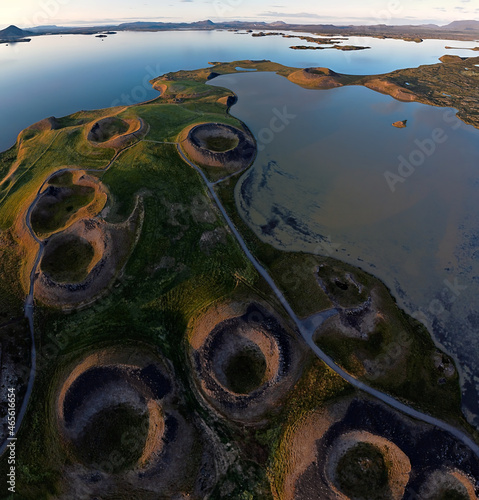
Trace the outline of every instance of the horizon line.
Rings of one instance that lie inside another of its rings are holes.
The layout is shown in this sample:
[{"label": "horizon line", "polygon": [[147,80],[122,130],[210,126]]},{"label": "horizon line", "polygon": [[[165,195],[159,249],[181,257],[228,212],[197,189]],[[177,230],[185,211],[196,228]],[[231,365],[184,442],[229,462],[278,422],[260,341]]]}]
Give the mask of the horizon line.
[{"label": "horizon line", "polygon": [[[352,22],[348,23],[340,23],[336,24],[334,21],[328,22],[307,23],[301,22],[285,22],[279,19],[275,21],[268,21],[264,19],[240,20],[237,18],[232,18],[221,20],[212,21],[211,19],[202,19],[194,21],[171,20],[164,18],[143,18],[140,20],[112,20],[104,21],[100,20],[96,21],[67,21],[61,24],[50,24],[29,26],[21,29],[42,28],[54,27],[59,28],[63,27],[68,28],[111,27],[120,26],[123,24],[148,23],[177,24],[184,24],[188,25],[205,22],[212,22],[213,24],[232,23],[262,23],[268,25],[279,23],[292,26],[336,26],[340,27],[383,26],[391,27],[410,26],[420,27],[430,25],[441,27],[446,26],[454,22],[479,22],[479,20],[473,19],[455,19],[444,24],[440,24],[425,21],[414,23],[404,24],[368,23],[368,21],[356,23]],[[13,26],[18,27],[18,24],[8,24],[4,29]]]}]

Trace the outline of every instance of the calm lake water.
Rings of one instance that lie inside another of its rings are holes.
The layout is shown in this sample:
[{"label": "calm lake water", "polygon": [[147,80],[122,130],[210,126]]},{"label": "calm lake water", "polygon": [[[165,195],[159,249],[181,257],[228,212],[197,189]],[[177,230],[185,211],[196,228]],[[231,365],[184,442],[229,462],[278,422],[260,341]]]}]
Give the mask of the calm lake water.
[{"label": "calm lake water", "polygon": [[[387,284],[403,307],[425,323],[441,344],[458,359],[464,370],[466,401],[470,419],[477,418],[479,331],[479,130],[459,122],[453,109],[432,107],[416,103],[403,103],[363,87],[348,87],[329,90],[306,90],[273,73],[250,73],[217,77],[210,84],[229,88],[239,96],[231,112],[246,123],[258,139],[260,151],[253,167],[241,178],[236,190],[236,200],[241,214],[261,239],[282,249],[327,254],[361,267],[379,277]],[[385,171],[397,174],[403,157],[414,169],[404,181],[391,185],[386,180]],[[407,129],[396,129],[391,123],[408,119]]]},{"label": "calm lake water", "polygon": [[[371,46],[371,50],[344,52],[336,50],[300,51],[288,49],[301,41],[274,36],[254,38],[249,34],[237,34],[229,32],[200,32],[187,31],[150,33],[121,32],[103,39],[88,35],[45,36],[33,38],[30,43],[0,45],[0,151],[12,147],[18,133],[30,124],[49,116],[63,116],[82,109],[95,109],[120,104],[140,102],[154,97],[158,94],[149,86],[148,80],[167,72],[205,67],[209,61],[228,61],[244,59],[269,59],[283,64],[301,67],[316,66],[328,66],[339,72],[362,74],[388,72],[395,69],[433,63],[444,53],[457,53],[457,51],[446,51],[445,46],[453,43],[442,40],[432,40],[419,44],[395,40],[382,40],[367,38],[351,38],[351,44]],[[470,42],[454,42],[453,46],[468,47]],[[458,51],[469,56],[473,52]]]},{"label": "calm lake water", "polygon": [[[305,90],[276,75],[251,73],[221,77],[212,82],[233,89],[240,97],[232,112],[250,126],[262,148],[251,171],[243,176],[236,194],[240,213],[261,238],[281,248],[327,253],[367,269],[384,281],[404,307],[427,323],[434,335],[463,365],[465,401],[471,422],[479,412],[478,328],[479,266],[478,208],[479,192],[479,131],[457,122],[452,111],[413,103],[404,104],[359,86],[322,91]],[[204,67],[208,62],[247,59],[267,59],[296,67],[325,66],[339,72],[355,74],[385,73],[400,68],[436,63],[444,53],[471,56],[475,53],[465,50],[446,50],[444,46],[469,47],[475,43],[431,40],[420,43],[352,37],[348,43],[373,47],[365,51],[343,52],[337,50],[295,51],[288,47],[303,41],[278,37],[259,38],[227,32],[181,32],[135,33],[122,32],[104,39],[79,35],[38,37],[27,43],[0,45],[0,151],[11,146],[21,129],[47,116],[62,116],[76,111],[139,102],[157,96],[147,81],[166,72]],[[384,177],[385,170],[397,173],[401,155],[409,161],[410,156],[419,166],[392,192]],[[437,128],[442,131],[431,155],[422,153],[417,141],[427,148]],[[271,121],[279,113],[287,124],[281,132],[271,132]],[[390,126],[393,121],[408,119],[408,128],[399,130]]]}]

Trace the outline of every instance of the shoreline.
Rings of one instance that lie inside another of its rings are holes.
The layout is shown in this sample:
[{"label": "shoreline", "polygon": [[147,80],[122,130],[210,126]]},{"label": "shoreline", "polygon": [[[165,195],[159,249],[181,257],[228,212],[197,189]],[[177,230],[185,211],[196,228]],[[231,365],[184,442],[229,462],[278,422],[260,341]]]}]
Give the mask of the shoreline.
[{"label": "shoreline", "polygon": [[410,42],[420,43],[419,40],[436,39],[463,41],[476,41],[479,37],[479,29],[475,30],[470,28],[458,29],[453,28],[448,25],[441,26],[435,25],[426,27],[422,25],[387,25],[382,24],[370,25],[293,24],[289,23],[241,22],[228,21],[215,23],[209,20],[190,23],[174,23],[150,22],[146,21],[113,25],[73,27],[65,26],[46,27],[41,32],[42,26],[38,27],[32,32],[25,28],[25,32],[32,37],[58,34],[62,35],[71,34],[94,35],[101,34],[112,35],[118,32],[132,31],[137,32],[180,31],[210,31],[223,30],[241,32],[251,30],[255,32],[280,30],[307,33],[324,36],[369,37],[388,39],[399,39]]}]

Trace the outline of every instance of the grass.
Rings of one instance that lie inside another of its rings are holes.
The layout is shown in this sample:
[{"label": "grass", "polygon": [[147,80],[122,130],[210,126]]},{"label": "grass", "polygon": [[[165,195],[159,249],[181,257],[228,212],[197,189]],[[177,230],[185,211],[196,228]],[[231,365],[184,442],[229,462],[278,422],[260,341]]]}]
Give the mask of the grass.
[{"label": "grass", "polygon": [[[310,354],[305,362],[303,374],[294,389],[268,418],[265,427],[244,429],[231,422],[219,422],[198,402],[192,389],[186,354],[185,337],[190,320],[211,305],[229,299],[246,300],[256,293],[275,304],[270,290],[260,278],[231,235],[207,252],[203,252],[199,243],[203,232],[225,227],[199,176],[179,158],[175,146],[146,141],[173,142],[186,126],[211,121],[241,126],[218,99],[230,96],[231,91],[205,85],[205,80],[212,71],[219,73],[235,72],[237,66],[277,72],[285,76],[297,70],[268,62],[241,61],[228,64],[220,64],[195,72],[178,72],[156,82],[169,87],[163,97],[151,103],[131,107],[120,113],[119,118],[142,117],[151,127],[147,139],[124,152],[107,172],[98,174],[111,193],[109,222],[121,222],[130,214],[138,194],[143,197],[145,212],[141,235],[122,275],[109,294],[87,308],[66,315],[55,309],[36,307],[35,318],[38,366],[34,389],[18,439],[18,497],[27,500],[57,497],[61,494],[64,466],[73,460],[59,437],[55,419],[56,391],[72,365],[99,348],[131,346],[157,352],[168,359],[185,402],[180,409],[185,415],[204,420],[224,443],[229,442],[240,451],[238,460],[230,467],[213,492],[212,498],[224,498],[227,490],[232,498],[271,498],[270,485],[275,498],[280,498],[289,469],[290,443],[296,429],[313,411],[353,392],[352,387]],[[90,125],[119,109],[81,112],[59,120],[60,130],[36,132],[20,145],[0,155],[0,173],[5,174],[17,160],[18,165],[9,183],[0,190],[1,261],[0,310],[6,317],[21,309],[24,292],[17,278],[26,250],[18,245],[10,232],[16,219],[22,216],[45,178],[64,166],[77,166],[83,169],[103,169],[113,157],[114,150],[93,147],[85,138]],[[282,252],[260,241],[237,214],[233,191],[236,178],[217,188],[227,210],[253,252],[271,273],[298,315],[304,317],[331,306],[331,300],[318,284],[314,270],[324,259],[317,256]],[[401,397],[414,401],[428,389],[433,371],[425,357],[413,353],[427,352],[431,345],[430,336],[404,315],[398,315],[396,306],[389,296],[386,314],[396,314],[397,322],[376,333],[365,351],[381,354],[398,327],[409,329],[417,338],[411,349],[414,368],[409,361],[397,369],[409,377],[417,377],[416,385],[392,372],[389,377],[401,380]],[[431,410],[438,415],[444,407],[455,419],[460,414],[458,382],[454,379],[430,396]],[[350,344],[338,354],[338,362],[346,362],[355,345]],[[66,272],[67,248],[54,265]],[[88,459],[95,450],[94,442],[84,443]],[[234,360],[235,371],[248,365],[247,359]],[[103,449],[110,449],[112,434],[97,439],[105,439]],[[0,462],[0,473],[5,475],[8,465],[4,458]],[[59,185],[69,184],[68,175],[54,180]],[[389,389],[394,380],[383,379],[384,388]],[[338,272],[348,268],[337,262]],[[344,296],[345,303],[359,298]],[[127,415],[117,425],[131,421]],[[127,492],[119,492],[118,498],[128,497]]]},{"label": "grass", "polygon": [[212,151],[217,152],[222,152],[230,150],[234,148],[238,145],[239,141],[237,138],[230,138],[218,136],[219,137],[207,137],[205,141],[206,143],[206,148]]},{"label": "grass", "polygon": [[91,168],[100,169],[105,167],[114,154],[114,150],[99,148],[95,148],[88,143],[81,128],[77,127],[44,132],[21,148],[18,155],[20,159],[19,165],[12,177],[9,187],[0,194],[0,231],[10,228],[19,215],[18,207],[22,207],[26,210],[28,201],[33,201],[34,196],[47,176],[62,167],[75,165],[85,169]]},{"label": "grass", "polygon": [[246,348],[237,353],[229,360],[225,370],[225,373],[229,389],[238,394],[248,394],[260,386],[263,380],[266,369],[266,361],[262,353],[255,350]]},{"label": "grass", "polygon": [[77,455],[84,465],[97,467],[103,471],[116,473],[133,467],[141,457],[148,432],[148,414],[139,412],[128,405],[119,405],[114,407],[104,409],[94,416],[81,433],[74,446]]},{"label": "grass", "polygon": [[[459,378],[457,373],[441,385],[437,382],[443,375],[434,367],[434,356],[438,351],[428,331],[423,325],[400,309],[386,287],[377,279],[346,264],[341,264],[344,274],[353,275],[358,283],[362,284],[368,295],[373,288],[378,296],[379,309],[382,316],[367,339],[347,337],[332,327],[326,326],[315,337],[315,342],[341,366],[356,377],[375,387],[415,406],[431,414],[453,421],[465,423],[461,416],[461,396],[459,388]],[[332,265],[333,272],[323,271],[325,275],[338,276],[338,263],[329,259],[324,259],[323,269]],[[343,291],[339,287],[336,292],[344,299]],[[353,301],[347,303],[354,306],[356,299],[353,294]],[[371,371],[366,371],[364,366],[372,366]]]},{"label": "grass", "polygon": [[470,498],[469,495],[464,494],[459,491],[455,489],[447,489],[443,491],[437,497],[436,496],[437,500],[467,500]]},{"label": "grass", "polygon": [[[133,112],[145,120],[151,127],[146,139],[163,142],[176,142],[178,134],[187,126],[193,124],[207,122],[214,122],[218,121],[231,125],[238,126],[238,120],[226,114],[226,107],[216,103],[217,95],[206,106],[199,103],[191,103],[171,104],[167,103],[159,105],[143,105],[128,110],[120,116],[129,117]],[[161,110],[157,109],[161,106]]]},{"label": "grass", "polygon": [[[458,110],[458,117],[466,123],[479,127],[479,106],[477,98],[477,83],[479,79],[479,71],[475,68],[479,61],[479,57],[471,57],[464,59],[457,57],[449,57],[440,64],[426,65],[415,68],[403,69],[380,75],[357,75],[335,74],[333,78],[343,85],[363,85],[374,79],[380,79],[396,85],[401,89],[412,91],[416,94],[416,100],[426,104],[445,107],[451,107]],[[274,72],[287,78],[300,69],[285,66],[269,61],[247,61],[228,63],[214,63],[211,67],[194,71],[182,71],[170,73],[151,82],[167,84],[168,91],[172,90],[174,96],[174,84],[167,80],[187,80],[199,84],[203,82],[211,75],[217,75],[242,72],[235,69],[239,65],[243,68]],[[296,83],[306,88],[314,88],[318,83],[300,78]],[[337,46],[342,49],[355,48],[352,46]]]},{"label": "grass", "polygon": [[[150,349],[157,349],[173,363],[177,374],[177,383],[183,385],[189,407],[187,413],[200,411],[196,398],[188,387],[188,371],[184,358],[183,341],[189,319],[209,305],[234,295],[238,289],[255,288],[260,279],[230,234],[224,243],[220,242],[206,253],[201,250],[200,241],[202,233],[225,226],[207,195],[202,180],[178,155],[175,146],[143,142],[126,151],[101,178],[111,194],[112,205],[109,220],[122,221],[130,212],[139,192],[144,198],[145,215],[140,239],[126,266],[124,276],[108,295],[89,308],[66,315],[48,308],[37,308],[35,317],[38,340],[38,374],[21,433],[24,437],[19,468],[21,474],[20,495],[25,498],[44,498],[48,492],[56,492],[61,487],[60,472],[68,456],[58,438],[53,414],[55,391],[65,368],[72,359],[80,359],[96,348],[113,345],[144,344]],[[164,108],[169,115],[168,108],[153,105],[158,123]],[[47,170],[33,174],[39,183]],[[65,185],[69,178],[60,178],[55,181]],[[170,258],[171,266],[162,264],[165,257]],[[58,268],[58,258],[51,263]],[[186,111],[194,120],[196,114]],[[185,117],[181,111],[178,118]],[[211,215],[205,218],[205,211]],[[28,187],[32,190],[33,181]]]},{"label": "grass", "polygon": [[318,262],[314,255],[301,253],[285,252],[276,249],[268,244],[261,241],[247,224],[241,218],[237,212],[234,191],[238,178],[233,178],[217,186],[216,190],[226,210],[246,242],[249,248],[261,263],[265,265],[274,280],[298,316],[302,318],[332,307],[332,303],[325,293],[321,290],[315,277],[314,270],[318,266]]},{"label": "grass", "polygon": [[336,467],[336,475],[338,483],[342,491],[351,498],[370,500],[388,498],[387,492],[388,478],[388,468],[383,455],[379,449],[370,443],[358,443],[344,454],[340,459]]},{"label": "grass", "polygon": [[88,273],[88,268],[94,256],[94,250],[90,243],[79,237],[74,236],[65,239],[56,246],[53,250],[49,251],[48,245],[41,262],[41,269],[56,282],[65,283],[78,283],[85,279]]},{"label": "grass", "polygon": [[[317,312],[332,307],[332,299],[346,307],[357,307],[369,294],[371,289],[375,288],[380,297],[381,313],[387,318],[387,322],[380,322],[368,341],[346,337],[328,329],[315,339],[317,343],[337,364],[368,384],[424,411],[461,426],[474,434],[474,430],[466,421],[461,410],[461,395],[458,374],[446,380],[445,384],[439,386],[438,379],[442,377],[434,365],[433,357],[437,349],[426,328],[401,310],[388,290],[379,280],[363,270],[329,257],[300,253],[282,252],[261,241],[237,213],[234,191],[238,179],[232,179],[217,186],[217,192],[227,211],[253,253],[269,272],[299,317],[306,317]],[[379,367],[379,376],[369,376],[365,371],[364,362],[367,358]],[[326,294],[321,288],[316,278],[317,269],[326,286]],[[351,276],[364,287],[361,292],[347,279]],[[336,284],[338,277],[341,288]],[[344,284],[349,285],[344,291]]]},{"label": "grass", "polygon": [[464,59],[456,57],[443,58],[443,63],[424,65],[414,68],[398,70],[386,75],[389,80],[402,87],[411,90],[418,95],[418,100],[426,104],[454,108],[458,110],[457,116],[466,123],[479,129],[479,101],[477,97],[477,86],[479,82],[479,70],[476,66],[479,62],[479,57],[471,57]]},{"label": "grass", "polygon": [[369,292],[373,285],[375,280],[370,276],[358,269],[352,268],[351,273],[342,263],[336,262],[331,259],[325,262],[321,260],[315,271],[322,283],[328,296],[336,303],[343,307],[350,308],[357,307],[367,300]]},{"label": "grass", "polygon": [[[11,169],[13,164],[17,158],[17,146],[16,144],[0,155],[0,183]],[[8,183],[3,183],[0,187],[0,192],[7,187],[8,187]]]},{"label": "grass", "polygon": [[69,171],[65,171],[52,177],[49,182],[50,185],[58,187],[71,187],[73,183],[73,172]]},{"label": "grass", "polygon": [[283,411],[278,415],[270,419],[270,426],[266,430],[259,432],[258,439],[269,444],[271,450],[268,461],[267,468],[273,494],[273,498],[278,499],[284,498],[285,479],[291,473],[292,459],[291,443],[295,433],[304,421],[314,412],[341,398],[354,393],[354,389],[333,371],[312,355],[310,355],[304,366],[303,375],[291,392],[288,398],[283,404]]},{"label": "grass", "polygon": [[31,216],[31,224],[34,231],[38,235],[54,232],[65,226],[70,218],[81,208],[91,203],[95,197],[95,189],[88,186],[72,185],[64,188],[59,193],[56,199],[51,201],[40,201]]},{"label": "grass", "polygon": [[21,284],[18,278],[22,263],[22,256],[19,252],[15,239],[10,231],[0,232],[0,275],[2,278],[0,281],[0,324],[6,322],[15,317],[23,316],[23,292]]},{"label": "grass", "polygon": [[118,117],[109,117],[100,122],[97,122],[93,127],[90,133],[93,135],[92,140],[100,143],[105,142],[109,140],[114,136],[124,134],[129,129],[129,125]]}]

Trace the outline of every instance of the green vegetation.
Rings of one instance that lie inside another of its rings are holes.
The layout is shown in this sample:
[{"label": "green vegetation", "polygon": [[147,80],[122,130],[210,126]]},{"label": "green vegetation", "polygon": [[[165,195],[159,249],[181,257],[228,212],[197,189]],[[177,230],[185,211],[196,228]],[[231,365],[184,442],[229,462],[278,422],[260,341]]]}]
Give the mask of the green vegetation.
[{"label": "green vegetation", "polygon": [[[287,76],[292,72],[297,70],[297,68],[288,67],[266,60],[256,61],[246,60],[226,63],[222,62],[212,62],[210,67],[197,70],[184,70],[168,73],[150,81],[155,86],[166,85],[167,90],[164,94],[164,98],[173,101],[178,99],[182,99],[201,96],[210,89],[220,90],[217,87],[205,86],[205,82],[219,75],[224,74],[241,73],[250,70],[277,72],[283,76]],[[231,95],[230,90],[224,89],[222,95],[225,96]],[[235,68],[244,68],[239,70]]]},{"label": "green vegetation", "polygon": [[387,486],[388,484],[388,468],[383,455],[379,449],[370,443],[358,443],[344,454],[340,459],[336,467],[336,477],[341,490],[347,495],[352,498],[368,500],[383,499],[390,498]]},{"label": "green vegetation", "polygon": [[238,145],[239,141],[237,138],[230,138],[218,136],[219,137],[206,137],[206,146],[209,150],[217,152],[222,152],[227,151],[234,148]]},{"label": "green vegetation", "polygon": [[[144,201],[144,220],[140,238],[126,266],[124,275],[108,295],[88,308],[66,315],[57,310],[38,307],[35,314],[36,332],[39,339],[37,358],[37,375],[27,414],[21,428],[18,470],[23,480],[18,483],[19,495],[26,499],[38,499],[57,494],[61,487],[61,471],[68,460],[68,452],[59,439],[54,416],[55,395],[66,368],[101,346],[145,345],[147,350],[157,349],[172,362],[178,377],[176,382],[183,387],[189,406],[180,410],[190,415],[198,412],[208,419],[191,390],[183,343],[188,322],[200,311],[212,304],[238,294],[243,298],[264,285],[230,234],[205,252],[200,247],[201,234],[224,226],[207,195],[202,180],[179,156],[175,146],[144,141],[122,153],[109,170],[100,176],[111,194],[111,208],[109,219],[114,222],[122,221],[131,211],[137,195],[141,194]],[[0,205],[0,218],[6,225],[18,212],[18,206],[27,208],[27,204],[47,175],[67,164],[76,164],[80,167],[104,167],[113,155],[113,151],[90,147],[84,140],[84,128],[103,115],[90,112],[88,124],[65,131],[59,129],[51,147],[60,157],[49,156],[49,167],[43,160],[50,150],[30,169],[30,181],[21,182],[26,178],[17,178],[17,186]],[[236,119],[229,117],[224,121],[225,107],[216,103],[218,97],[226,93],[208,86],[213,95],[211,105],[144,105],[130,108],[127,113],[142,115],[151,127],[150,139],[173,137],[187,125],[204,120],[203,111],[209,111],[209,120],[241,126]],[[18,282],[13,259],[18,258],[19,248],[11,242],[12,265],[5,274]],[[43,148],[44,135],[40,135],[31,142],[32,151]],[[75,259],[64,254],[65,266],[58,270],[58,257],[50,263],[57,272],[66,272],[66,261]],[[264,481],[264,471],[252,477],[249,491],[255,491],[255,480]],[[70,179],[62,176],[53,180],[55,184],[66,185]],[[66,160],[70,150],[78,147],[77,157]],[[68,134],[72,143],[67,146],[62,134]],[[19,204],[14,212],[11,197],[17,199]],[[66,150],[60,153],[57,148],[61,143]],[[1,471],[8,465],[2,460]]]},{"label": "green vegetation", "polygon": [[234,191],[238,178],[232,178],[216,186],[216,190],[226,210],[243,237],[249,248],[257,258],[268,270],[270,274],[289,302],[299,317],[306,317],[318,312],[332,307],[332,303],[326,294],[319,287],[315,272],[319,262],[316,257],[310,254],[287,252],[281,251],[261,241],[237,213]]},{"label": "green vegetation", "polygon": [[81,208],[91,203],[95,197],[95,189],[91,187],[72,184],[68,187],[64,182],[63,187],[55,191],[46,191],[50,196],[46,199],[39,201],[31,216],[31,224],[34,231],[38,235],[54,232],[65,226],[70,218]]},{"label": "green vegetation", "polygon": [[469,500],[469,495],[465,494],[455,489],[446,489],[443,491],[436,497],[435,496],[433,500]]},{"label": "green vegetation", "polygon": [[60,169],[67,165],[77,165],[81,168],[104,168],[114,154],[113,150],[93,147],[85,138],[83,131],[79,127],[49,131],[41,134],[27,143],[23,143],[18,154],[19,164],[12,176],[10,184],[0,195],[0,231],[10,228],[19,214],[18,207],[25,207],[27,200],[33,201],[34,196],[46,178],[55,171]]},{"label": "green vegetation", "polygon": [[[102,172],[116,153],[111,149],[93,147],[86,138],[89,128],[113,110],[80,112],[57,121],[60,128],[34,133],[0,157],[0,174],[4,175],[16,163],[10,182],[0,186],[0,313],[5,320],[21,311],[25,292],[19,279],[22,264],[31,248],[19,244],[12,236],[15,220],[23,216],[46,177],[68,165],[96,172],[111,193],[108,222],[124,222],[139,196],[143,200],[144,218],[140,237],[123,273],[109,293],[87,308],[66,314],[56,309],[38,306],[35,311],[35,330],[38,350],[35,386],[18,439],[18,496],[26,500],[60,496],[65,467],[73,462],[72,451],[60,438],[54,414],[58,387],[75,364],[100,347],[128,347],[156,351],[167,358],[175,372],[176,382],[185,399],[177,411],[204,421],[223,443],[230,443],[240,456],[215,488],[211,498],[271,498],[269,479],[274,495],[280,498],[289,469],[290,443],[296,429],[313,411],[353,392],[353,388],[311,354],[305,355],[304,372],[294,389],[274,412],[266,416],[264,427],[249,427],[221,421],[196,399],[186,358],[188,325],[202,310],[226,300],[247,300],[251,295],[259,296],[286,315],[229,232],[205,252],[199,243],[205,233],[224,227],[200,177],[179,156],[174,143],[185,126],[211,121],[242,127],[237,119],[227,114],[226,100],[232,92],[204,84],[211,73],[233,73],[238,66],[288,75],[297,70],[268,62],[243,61],[226,64],[218,63],[204,70],[171,73],[154,81],[168,88],[162,97],[150,103],[127,108],[117,118],[142,118],[151,126],[147,138],[120,154],[107,172]],[[433,344],[426,330],[399,310],[385,287],[368,274],[333,260],[313,255],[282,252],[260,241],[237,214],[233,191],[237,179],[232,178],[216,187],[225,207],[254,254],[269,271],[300,318],[331,307],[333,300],[350,305],[362,302],[366,291],[359,291],[344,276],[349,273],[368,290],[377,286],[383,314],[388,319],[378,325],[367,341],[324,335],[319,342],[339,363],[361,376],[362,357],[375,357],[389,352],[389,346],[398,340],[398,332],[406,331],[405,355],[387,368],[385,375],[370,383],[439,415],[458,421],[460,413],[460,394],[456,375],[439,387],[432,357]],[[129,409],[101,413],[84,434],[77,451],[85,462],[101,461],[118,440],[118,432],[141,424]],[[41,268],[58,280],[79,281],[93,258],[91,245],[81,240],[61,244],[43,259]],[[240,392],[245,392],[264,377],[264,360],[241,353],[227,367],[229,381]],[[52,179],[52,185],[69,188],[73,178],[66,173]],[[87,201],[78,199],[58,210],[65,217]],[[0,463],[0,474],[5,475],[8,466],[4,457]],[[119,491],[115,498],[132,498],[128,492]],[[327,290],[323,292],[318,281],[317,268]]]},{"label": "green vegetation", "polygon": [[230,498],[240,500],[272,500],[268,478],[263,467],[259,466],[257,462],[250,460],[245,460],[231,465],[227,471],[225,476],[221,478],[211,494],[208,498],[211,500],[222,500],[226,498]]},{"label": "green vegetation", "polygon": [[425,65],[415,68],[398,70],[388,74],[387,79],[403,88],[413,91],[417,95],[420,102],[431,105],[454,108],[458,110],[457,116],[466,123],[479,129],[479,101],[477,97],[477,89],[479,82],[479,57],[461,58],[457,56],[445,56],[441,58],[442,63],[431,65]]},{"label": "green vegetation", "polygon": [[85,279],[88,273],[88,268],[94,256],[94,250],[91,244],[82,238],[75,236],[66,237],[51,250],[47,247],[41,262],[41,269],[52,279],[57,282],[64,283],[77,283]]},{"label": "green vegetation", "polygon": [[370,290],[374,285],[376,280],[360,270],[351,268],[351,274],[348,270],[342,263],[336,262],[331,259],[326,262],[321,262],[317,267],[317,275],[321,281],[322,286],[324,287],[329,298],[342,307],[350,308],[359,306],[367,300]]},{"label": "green vegetation", "polygon": [[[394,95],[395,92],[404,93],[413,93],[414,100],[431,105],[456,108],[458,112],[458,117],[466,123],[479,127],[479,105],[477,97],[477,84],[479,80],[479,57],[461,58],[457,56],[443,56],[441,64],[429,65],[424,65],[417,68],[403,69],[380,75],[348,75],[331,72],[327,77],[342,85],[365,85],[370,82],[379,80],[387,85],[381,85],[380,91]],[[241,73],[235,68],[255,69],[259,71],[271,71],[287,78],[294,73],[298,72],[298,68],[289,67],[267,61],[250,61],[246,60],[232,63],[213,63],[212,67],[194,71],[182,71],[171,73],[152,81],[166,83],[170,80],[185,79],[203,83],[209,77],[229,73]],[[294,82],[306,88],[314,88],[318,86],[318,81],[300,78]],[[336,46],[344,50],[357,50],[359,47],[347,46]],[[322,70],[313,71],[313,74],[322,75]]]},{"label": "green vegetation", "polygon": [[292,391],[288,399],[284,403],[283,410],[279,415],[270,417],[270,426],[262,432],[258,432],[258,439],[262,442],[269,443],[271,450],[267,466],[274,498],[283,498],[283,494],[286,478],[291,471],[291,443],[297,429],[313,412],[325,407],[329,404],[354,393],[354,389],[323,363],[311,355],[305,364],[304,373]]},{"label": "green vegetation", "polygon": [[266,369],[266,361],[264,356],[259,349],[246,348],[233,356],[228,362],[225,371],[229,389],[238,394],[248,394],[260,386],[263,380]]},{"label": "green vegetation", "polygon": [[60,187],[71,187],[73,184],[73,172],[68,170],[55,175],[50,179],[49,184],[53,186]]},{"label": "green vegetation", "polygon": [[141,456],[148,432],[148,414],[139,412],[128,405],[117,405],[119,406],[104,409],[97,413],[89,422],[82,431],[80,436],[75,443],[75,451],[81,461],[88,466],[93,465],[106,472],[119,472],[134,467]]},{"label": "green vegetation", "polygon": [[114,136],[124,134],[129,128],[129,124],[117,117],[108,117],[94,124],[89,134],[89,139],[100,143],[105,142],[109,140]]},{"label": "green vegetation", "polygon": [[10,231],[0,232],[0,275],[2,278],[0,281],[0,324],[6,322],[15,317],[23,316],[23,290],[18,277],[21,271],[22,259],[14,238]]},{"label": "green vegetation", "polygon": [[[473,430],[462,415],[458,373],[445,379],[434,365],[434,359],[437,349],[428,331],[423,325],[406,314],[398,306],[387,288],[376,278],[362,270],[329,257],[299,253],[282,252],[261,241],[237,213],[234,192],[237,179],[231,179],[217,186],[217,191],[228,213],[253,253],[269,272],[299,317],[306,317],[320,311],[333,307],[333,301],[344,307],[358,307],[374,289],[379,298],[380,310],[385,319],[378,322],[375,328],[366,339],[349,337],[341,334],[334,329],[323,328],[315,340],[319,347],[332,357],[336,363],[358,378],[372,386],[429,413],[463,426],[473,433]],[[323,251],[329,254],[328,242],[324,242]],[[370,374],[365,368],[367,361],[373,370]],[[324,282],[326,291],[321,288],[318,277]]]},{"label": "green vegetation", "polygon": [[[8,173],[11,168],[17,157],[17,145],[15,145],[0,155],[0,183]],[[7,181],[0,185],[0,192],[8,186]]]},{"label": "green vegetation", "polygon": [[217,121],[235,126],[240,126],[238,120],[226,114],[226,107],[216,102],[217,100],[224,92],[214,87],[201,84],[208,92],[201,102],[185,100],[181,105],[175,104],[169,104],[168,101],[161,105],[161,113],[158,112],[158,107],[151,105],[141,105],[137,107],[128,109],[121,116],[127,117],[134,113],[144,119],[151,127],[150,132],[145,139],[163,142],[175,142],[179,133],[186,127],[191,124],[196,124],[213,121]]},{"label": "green vegetation", "polygon": [[[347,335],[326,323],[316,335],[315,342],[341,366],[349,372],[373,386],[398,398],[412,403],[425,411],[456,422],[460,412],[461,398],[459,388],[459,378],[457,372],[447,378],[434,366],[434,357],[438,351],[427,329],[419,322],[409,316],[397,306],[388,289],[377,279],[365,272],[347,264],[324,258],[321,263],[320,272],[334,300],[347,307],[357,307],[361,300],[374,293],[381,318],[376,318],[373,328],[366,336],[358,334],[354,337]],[[362,289],[361,294],[355,285],[347,281],[346,276],[351,277]],[[337,286],[337,280],[343,285],[348,284],[347,290]]]}]

